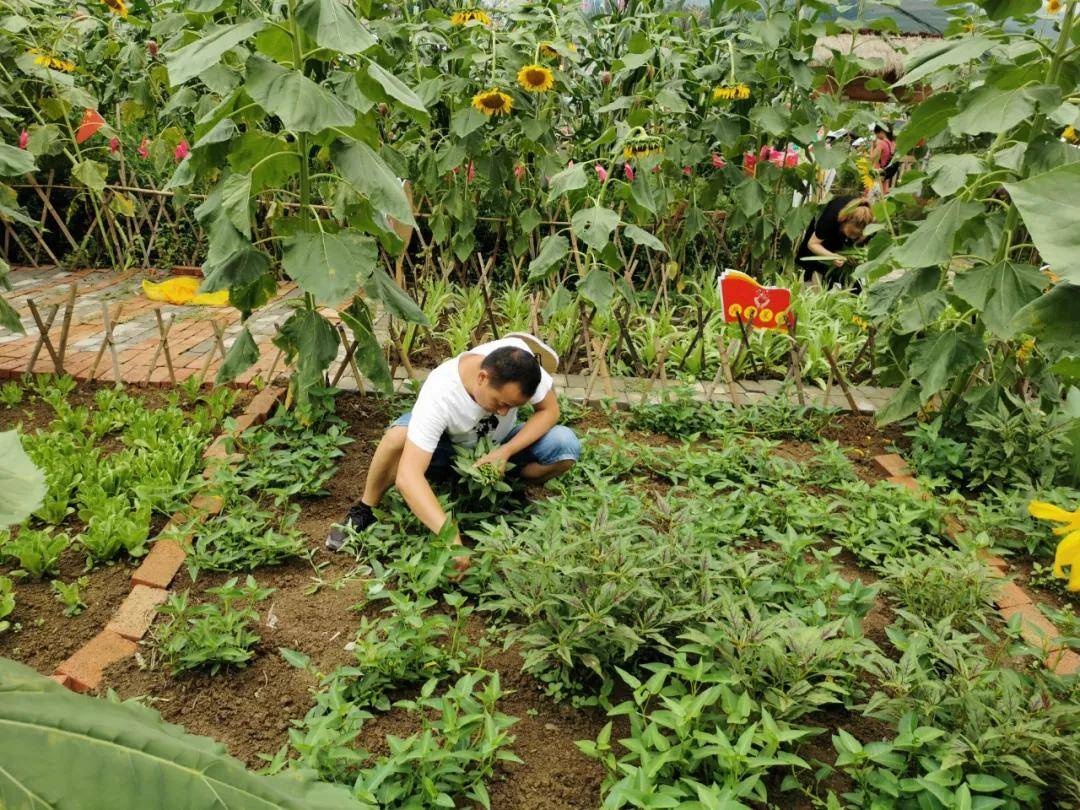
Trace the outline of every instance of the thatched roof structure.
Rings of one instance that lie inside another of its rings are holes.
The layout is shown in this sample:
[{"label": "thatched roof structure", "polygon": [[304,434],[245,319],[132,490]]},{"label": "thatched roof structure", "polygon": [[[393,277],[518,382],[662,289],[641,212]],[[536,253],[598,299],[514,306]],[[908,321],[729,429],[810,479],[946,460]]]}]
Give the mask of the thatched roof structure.
[{"label": "thatched roof structure", "polygon": [[834,57],[834,52],[871,61],[874,66],[867,71],[873,75],[878,76],[890,82],[894,82],[903,76],[906,57],[929,40],[939,38],[931,35],[907,34],[895,34],[879,31],[863,30],[858,32],[818,38],[815,44],[812,57],[813,65],[827,65]]}]

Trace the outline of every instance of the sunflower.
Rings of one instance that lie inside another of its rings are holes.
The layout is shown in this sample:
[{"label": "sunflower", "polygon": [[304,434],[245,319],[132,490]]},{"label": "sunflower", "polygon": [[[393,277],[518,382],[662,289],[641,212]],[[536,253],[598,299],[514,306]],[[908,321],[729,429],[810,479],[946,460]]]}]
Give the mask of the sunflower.
[{"label": "sunflower", "polygon": [[856,165],[861,182],[865,191],[868,192],[872,190],[874,186],[874,179],[871,170],[871,165],[868,158],[860,158],[856,161]]},{"label": "sunflower", "polygon": [[75,64],[70,61],[61,59],[45,53],[40,50],[35,48],[28,52],[36,55],[33,62],[36,65],[68,73],[72,72],[75,68]]},{"label": "sunflower", "polygon": [[112,12],[117,14],[122,17],[128,17],[128,10],[127,6],[123,0],[101,0]]},{"label": "sunflower", "polygon": [[720,101],[743,100],[749,99],[751,94],[749,86],[743,83],[735,85],[721,85],[714,88],[712,96],[713,101]]},{"label": "sunflower", "polygon": [[488,116],[507,114],[511,111],[513,103],[512,97],[497,88],[492,89],[478,93],[472,98],[472,105],[478,110]]},{"label": "sunflower", "polygon": [[[560,55],[551,42],[541,42],[539,45],[539,53],[546,58],[552,59],[556,58]],[[576,46],[572,43],[566,43],[565,48],[572,52],[576,52]]]},{"label": "sunflower", "polygon": [[1080,133],[1072,126],[1068,126],[1061,132],[1061,137],[1068,142],[1074,144],[1080,144]]},{"label": "sunflower", "polygon": [[552,71],[546,67],[536,64],[530,64],[521,68],[517,75],[517,81],[523,89],[531,93],[546,93],[553,87],[554,81]]},{"label": "sunflower", "polygon": [[455,12],[451,17],[451,24],[459,27],[467,25],[470,22],[475,21],[489,27],[492,25],[492,19],[486,12],[476,9],[471,9]]},{"label": "sunflower", "polygon": [[1047,0],[1046,7],[1046,11],[1051,14],[1055,14],[1059,12],[1063,7],[1063,3],[1059,0]]},{"label": "sunflower", "polygon": [[623,153],[624,159],[628,160],[636,158],[642,158],[654,155],[662,155],[664,151],[662,138],[654,136],[641,136],[628,142],[624,148]]}]

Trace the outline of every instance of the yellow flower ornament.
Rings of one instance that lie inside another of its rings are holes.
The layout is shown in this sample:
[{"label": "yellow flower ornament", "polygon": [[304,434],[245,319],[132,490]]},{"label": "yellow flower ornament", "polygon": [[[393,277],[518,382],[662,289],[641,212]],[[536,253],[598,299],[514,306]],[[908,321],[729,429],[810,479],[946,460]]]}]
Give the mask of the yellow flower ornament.
[{"label": "yellow flower ornament", "polygon": [[1080,590],[1080,510],[1070,511],[1045,502],[1033,501],[1029,503],[1028,511],[1034,518],[1065,524],[1052,529],[1055,534],[1063,537],[1056,550],[1053,568],[1054,575],[1065,579],[1064,566],[1070,566],[1068,589],[1075,592]]}]

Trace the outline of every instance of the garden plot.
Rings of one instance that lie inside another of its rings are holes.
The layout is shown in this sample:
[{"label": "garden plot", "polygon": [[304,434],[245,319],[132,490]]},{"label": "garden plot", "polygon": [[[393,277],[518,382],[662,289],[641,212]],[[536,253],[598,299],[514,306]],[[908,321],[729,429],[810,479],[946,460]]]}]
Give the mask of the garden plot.
[{"label": "garden plot", "polygon": [[104,627],[130,590],[131,573],[173,511],[189,501],[202,483],[202,453],[229,414],[246,395],[224,389],[205,395],[192,385],[169,395],[156,389],[121,392],[105,386],[85,385],[77,389],[70,378],[39,377],[0,386],[0,424],[21,431],[25,449],[44,472],[49,490],[43,504],[26,524],[0,533],[0,591],[13,601],[0,601],[0,655],[21,661],[47,674]]},{"label": "garden plot", "polygon": [[1047,674],[991,611],[993,579],[971,549],[958,550],[945,540],[943,507],[884,481],[860,464],[895,439],[870,431],[866,421],[778,404],[738,411],[676,401],[619,414],[567,413],[584,435],[586,454],[571,475],[542,489],[496,500],[487,484],[470,478],[440,488],[473,543],[473,567],[461,583],[450,581],[450,543],[423,532],[397,497],[387,498],[380,524],[336,556],[317,550],[327,529],[357,497],[374,444],[396,409],[384,400],[341,395],[335,418],[306,428],[284,413],[236,442],[246,461],[209,486],[226,503],[219,517],[188,528],[189,565],[137,655],[108,669],[102,687],[149,702],[167,719],[223,741],[251,767],[311,768],[325,780],[346,785],[369,807],[427,807],[455,801],[505,807],[683,806],[687,807],[923,806],[1039,807],[1075,789],[1080,727],[1073,686]]}]

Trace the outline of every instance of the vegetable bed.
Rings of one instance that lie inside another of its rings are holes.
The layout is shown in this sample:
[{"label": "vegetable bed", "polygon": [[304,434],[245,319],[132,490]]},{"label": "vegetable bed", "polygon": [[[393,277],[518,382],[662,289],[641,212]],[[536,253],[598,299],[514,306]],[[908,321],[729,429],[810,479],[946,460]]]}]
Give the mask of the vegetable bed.
[{"label": "vegetable bed", "polygon": [[150,704],[169,721],[224,742],[248,767],[280,772],[302,767],[352,790],[359,807],[469,806],[558,808],[635,807],[1048,807],[1075,801],[1080,763],[1080,721],[1076,682],[1054,678],[992,608],[994,581],[968,541],[953,545],[942,528],[948,507],[886,482],[870,459],[907,440],[875,429],[871,419],[771,404],[736,411],[675,400],[621,414],[563,406],[582,438],[586,454],[569,475],[544,487],[501,493],[479,476],[437,485],[470,539],[474,564],[462,582],[452,582],[448,537],[430,537],[393,493],[383,502],[380,523],[335,555],[321,549],[326,532],[358,497],[376,441],[404,403],[341,393],[334,417],[307,427],[284,411],[234,443],[244,460],[203,489],[224,499],[223,511],[180,532],[190,557],[138,654],[107,669],[101,689]]}]

